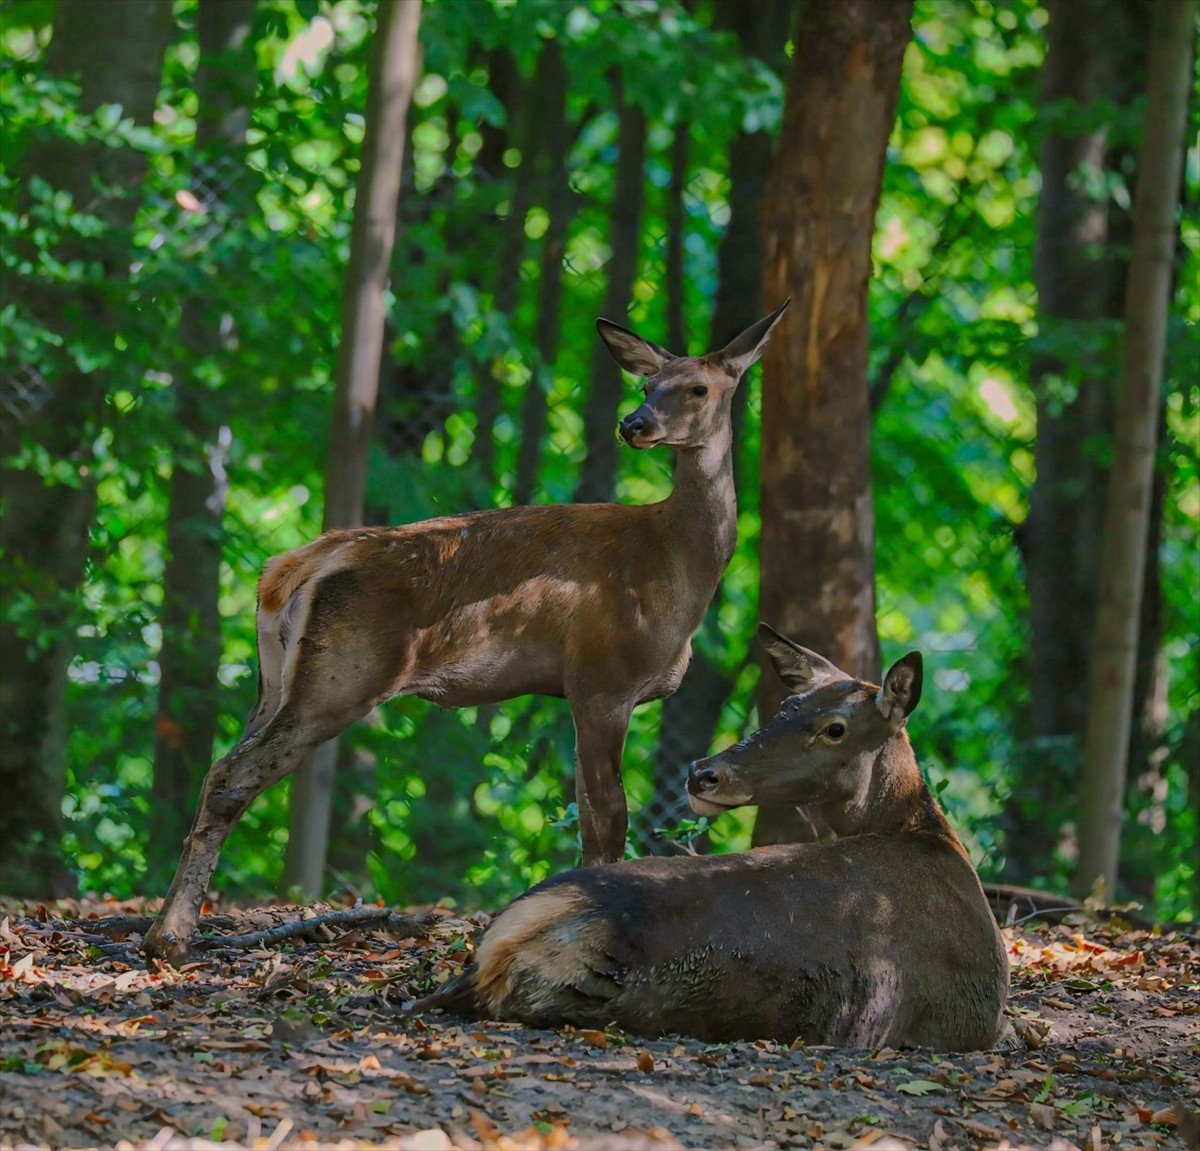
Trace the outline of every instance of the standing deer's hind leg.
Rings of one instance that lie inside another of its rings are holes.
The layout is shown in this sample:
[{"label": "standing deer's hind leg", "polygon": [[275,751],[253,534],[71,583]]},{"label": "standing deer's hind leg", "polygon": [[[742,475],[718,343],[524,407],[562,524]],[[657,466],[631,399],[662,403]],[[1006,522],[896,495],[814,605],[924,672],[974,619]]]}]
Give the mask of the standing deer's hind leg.
[{"label": "standing deer's hind leg", "polygon": [[191,936],[198,923],[201,902],[227,836],[238,819],[263,790],[296,768],[307,753],[322,739],[298,721],[293,708],[286,705],[262,729],[247,735],[225,756],[212,765],[205,778],[192,828],[185,841],[177,871],[161,910],[144,939],[143,949],[148,957],[164,959],[177,966],[188,958]]},{"label": "standing deer's hind leg", "polygon": [[629,700],[580,693],[570,698],[576,729],[576,780],[584,866],[617,862],[624,857],[628,821],[627,806],[621,775],[621,761],[631,710]]}]

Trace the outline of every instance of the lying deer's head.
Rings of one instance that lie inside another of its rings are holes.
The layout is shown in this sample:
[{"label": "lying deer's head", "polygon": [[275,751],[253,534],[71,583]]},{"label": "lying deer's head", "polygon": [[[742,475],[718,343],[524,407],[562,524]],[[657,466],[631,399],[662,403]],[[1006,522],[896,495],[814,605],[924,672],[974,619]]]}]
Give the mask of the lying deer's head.
[{"label": "lying deer's head", "polygon": [[900,731],[920,698],[922,682],[922,658],[919,652],[910,652],[889,669],[882,687],[853,678],[821,656],[790,641],[762,623],[757,633],[782,681],[792,691],[770,723],[731,748],[691,765],[688,782],[689,801],[697,814],[714,815],[727,808],[768,804],[798,806],[847,802],[864,793],[880,750]]},{"label": "lying deer's head", "polygon": [[597,329],[617,363],[628,372],[646,378],[643,404],[619,422],[620,435],[630,445],[641,450],[661,444],[677,448],[698,448],[708,443],[719,429],[728,428],[730,400],[743,374],[760,358],[774,328],[791,301],[787,300],[774,312],[751,326],[721,350],[699,357],[677,356],[602,317],[596,321]]}]

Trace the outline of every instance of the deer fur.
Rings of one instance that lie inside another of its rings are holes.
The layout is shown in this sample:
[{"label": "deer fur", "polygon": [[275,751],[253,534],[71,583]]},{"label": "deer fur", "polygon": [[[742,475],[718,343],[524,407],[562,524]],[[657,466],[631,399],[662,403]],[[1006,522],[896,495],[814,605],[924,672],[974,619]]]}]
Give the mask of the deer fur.
[{"label": "deer fur", "polygon": [[673,488],[667,499],[651,505],[604,504],[518,507],[448,516],[410,525],[328,531],[313,543],[268,561],[260,580],[257,621],[259,696],[239,744],[210,768],[170,891],[143,944],[148,956],[184,961],[204,892],[231,827],[260,792],[296,768],[308,753],[388,698],[409,693],[445,706],[484,705],[531,692],[567,698],[576,727],[576,778],[585,865],[611,862],[623,857],[628,815],[619,768],[632,707],[674,692],[690,660],[691,641],[735,547],[737,516],[731,456],[730,401],[741,377],[759,357],[787,305],[787,301],[720,350],[701,357],[677,357],[606,320],[597,320],[599,333],[622,368],[646,378],[643,403],[620,422],[620,434],[634,449],[668,446],[677,452]]},{"label": "deer fur", "polygon": [[708,857],[657,857],[565,873],[540,884],[500,913],[482,934],[472,967],[445,988],[412,1007],[543,1025],[617,1026],[647,1036],[678,1032],[712,1042],[763,1038],[860,1048],[923,1046],[946,1050],[989,1049],[1000,1037],[1009,980],[1006,949],[972,864],[921,775],[904,725],[921,694],[921,656],[913,652],[892,666],[881,687],[855,679],[761,624],[760,634],[783,681],[794,691],[768,725],[729,750],[691,765],[688,787],[694,809],[709,816],[745,804],[795,804],[817,809],[840,839]]}]

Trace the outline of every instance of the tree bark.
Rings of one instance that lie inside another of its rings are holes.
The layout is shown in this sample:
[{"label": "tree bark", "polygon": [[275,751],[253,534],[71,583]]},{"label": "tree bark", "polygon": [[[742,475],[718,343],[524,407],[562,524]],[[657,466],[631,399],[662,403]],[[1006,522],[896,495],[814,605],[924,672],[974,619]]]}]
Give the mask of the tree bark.
[{"label": "tree bark", "polygon": [[1089,663],[1095,624],[1099,553],[1107,470],[1104,450],[1112,429],[1111,363],[1104,346],[1107,330],[1118,321],[1125,268],[1110,244],[1111,211],[1106,197],[1092,192],[1112,162],[1106,124],[1087,132],[1052,126],[1066,107],[1076,120],[1101,97],[1123,103],[1121,62],[1129,38],[1120,34],[1120,5],[1112,0],[1051,0],[1047,52],[1042,78],[1041,104],[1049,124],[1038,158],[1042,175],[1034,266],[1044,350],[1036,356],[1031,368],[1036,405],[1035,479],[1028,516],[1017,535],[1026,569],[1031,635],[1029,752],[1008,807],[1009,871],[1022,879],[1052,873],[1058,828],[1051,813],[1067,811],[1081,748],[1086,712],[1084,692],[1063,690]]},{"label": "tree bark", "polygon": [[[717,346],[750,326],[762,314],[759,305],[763,275],[763,206],[770,174],[774,139],[771,133],[763,130],[738,132],[729,150],[730,216],[717,253],[718,283],[708,345]],[[692,660],[678,690],[663,702],[659,738],[654,761],[654,798],[649,806],[653,825],[680,802],[679,816],[687,814],[678,782],[684,765],[709,752],[720,715],[735,681],[705,655],[702,644],[694,642]],[[760,59],[782,77],[788,61],[784,51],[792,14],[792,4],[778,0],[718,0],[714,26],[735,30],[747,55]],[[751,383],[746,379],[734,393],[733,412],[735,474],[741,476],[739,504],[754,505],[758,493],[748,491],[741,472],[746,405]],[[719,586],[701,629],[703,634],[727,647],[729,639],[720,635],[717,620],[723,593]],[[667,347],[682,354],[682,301],[668,310],[668,340],[680,338],[680,347],[668,341]],[[642,820],[639,829],[641,850],[656,851],[660,845],[650,836],[654,828]],[[670,335],[678,322],[681,335]]]},{"label": "tree bark", "polygon": [[[42,365],[48,392],[19,419],[6,410],[0,420],[0,484],[6,504],[0,534],[4,563],[0,674],[0,866],[5,893],[42,896],[67,892],[74,882],[61,856],[62,803],[66,774],[62,729],[67,673],[95,503],[91,445],[106,419],[106,371],[92,376],[61,350],[57,362]],[[19,281],[9,285],[9,298],[67,344],[86,327],[109,350],[119,320],[110,305],[109,283],[127,278],[130,259],[129,234],[145,169],[145,154],[126,145],[108,147],[101,140],[79,144],[57,135],[31,149],[21,165],[24,187],[35,177],[71,195],[77,209],[100,217],[107,227],[99,238],[69,237],[54,254],[60,261],[98,261],[106,283],[63,286]],[[52,76],[78,79],[82,112],[113,103],[139,126],[150,126],[160,87],[163,55],[173,29],[170,0],[130,0],[112,7],[83,0],[59,0],[45,68]],[[36,465],[14,459],[24,442],[37,444],[48,458],[70,464],[70,481],[43,475]]]},{"label": "tree bark", "polygon": [[537,102],[543,114],[542,171],[545,179],[548,226],[544,236],[539,261],[538,302],[535,329],[537,364],[522,401],[521,430],[514,489],[514,504],[523,505],[531,501],[536,485],[547,413],[547,397],[558,352],[565,247],[579,199],[571,188],[567,166],[570,136],[567,114],[567,76],[558,40],[550,40],[542,48],[543,75]]},{"label": "tree bark", "polygon": [[1079,862],[1073,883],[1076,892],[1087,893],[1099,879],[1111,895],[1117,882],[1121,826],[1151,495],[1161,398],[1160,393],[1176,231],[1175,212],[1180,178],[1195,25],[1200,0],[1160,0],[1153,8],[1144,142],[1134,201],[1134,235],[1126,302],[1125,329],[1113,459],[1102,539],[1100,599],[1088,694],[1088,717],[1080,794]]},{"label": "tree bark", "polygon": [[[515,173],[509,213],[504,225],[495,282],[494,306],[514,331],[521,297],[521,268],[527,249],[526,220],[535,198],[538,164],[544,143],[541,121],[543,95],[548,85],[553,87],[555,60],[559,60],[557,42],[545,41],[541,46],[532,85],[518,97],[519,112],[514,141],[520,152],[520,163]],[[478,368],[477,421],[473,456],[486,478],[493,484],[496,478],[494,426],[501,409],[501,384],[491,364]]]},{"label": "tree bark", "polygon": [[[371,62],[361,169],[358,180],[343,312],[342,334],[335,374],[335,390],[329,455],[326,467],[324,529],[359,526],[362,522],[371,429],[377,396],[385,325],[385,292],[394,242],[408,110],[417,77],[420,0],[381,0]],[[309,899],[319,894],[327,855],[336,740],[320,746],[296,774],[283,882],[285,891],[297,888]]]},{"label": "tree bark", "polygon": [[[646,117],[642,109],[621,98],[619,102],[618,153],[610,231],[611,248],[603,315],[616,323],[625,324],[638,262],[645,183]],[[591,386],[584,408],[586,455],[575,494],[576,502],[602,502],[613,498],[617,467],[615,423],[623,391],[621,372],[601,340],[595,340],[591,366]]]},{"label": "tree bark", "polygon": [[[183,301],[180,324],[188,361],[175,372],[176,417],[181,434],[175,445],[167,521],[167,556],[163,578],[162,637],[148,852],[149,882],[155,887],[169,879],[204,774],[211,761],[219,709],[218,678],[222,630],[218,608],[223,514],[226,484],[223,462],[229,434],[222,427],[216,398],[192,368],[232,350],[233,317],[212,315],[212,304],[221,297],[214,268],[204,291]],[[241,159],[257,75],[251,27],[257,0],[201,0],[198,22],[200,54],[195,83],[199,103],[194,174],[199,182],[221,158]],[[238,206],[231,202],[225,208],[234,214]]]},{"label": "tree bark", "polygon": [[[768,203],[766,301],[771,307],[790,294],[793,303],[787,323],[765,352],[763,376],[761,482],[761,619],[824,655],[855,676],[878,677],[881,658],[875,623],[874,517],[869,458],[870,409],[867,375],[867,298],[874,219],[881,190],[887,142],[894,122],[903,56],[910,34],[912,0],[846,0],[838,5],[802,4],[799,13],[781,137]],[[789,812],[758,815],[756,842],[777,842],[804,834],[804,824]],[[772,715],[785,693],[775,674],[765,666],[759,692],[759,715]]]}]

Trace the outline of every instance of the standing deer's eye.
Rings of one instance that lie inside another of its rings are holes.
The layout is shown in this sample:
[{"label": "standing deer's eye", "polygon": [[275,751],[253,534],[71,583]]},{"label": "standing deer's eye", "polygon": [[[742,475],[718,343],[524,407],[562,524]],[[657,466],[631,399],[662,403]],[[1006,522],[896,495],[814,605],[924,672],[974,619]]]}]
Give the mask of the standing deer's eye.
[{"label": "standing deer's eye", "polygon": [[846,733],[846,726],[838,721],[828,726],[823,734],[833,740],[840,740]]},{"label": "standing deer's eye", "polygon": [[691,389],[693,396],[702,397],[706,395],[708,390],[705,385],[697,385]]}]

